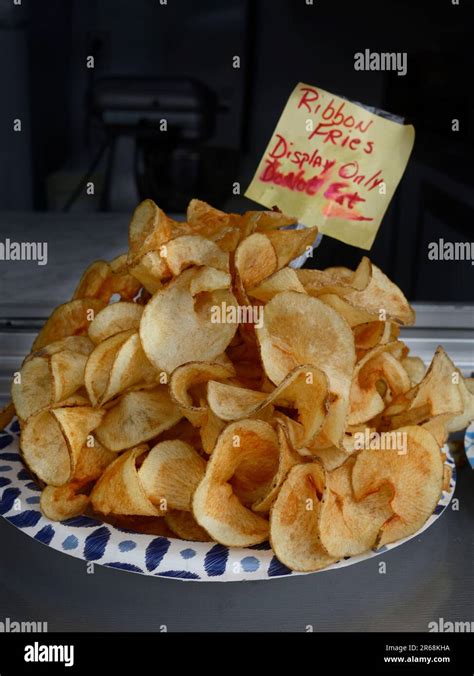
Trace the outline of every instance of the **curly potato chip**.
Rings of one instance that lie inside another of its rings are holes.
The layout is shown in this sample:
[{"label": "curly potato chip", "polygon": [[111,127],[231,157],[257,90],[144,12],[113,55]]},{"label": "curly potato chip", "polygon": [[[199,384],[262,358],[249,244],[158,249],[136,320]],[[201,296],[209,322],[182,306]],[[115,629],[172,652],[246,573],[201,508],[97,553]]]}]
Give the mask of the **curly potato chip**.
[{"label": "curly potato chip", "polygon": [[348,411],[350,386],[355,363],[355,352],[353,335],[347,323],[333,310],[325,305],[318,299],[295,292],[284,292],[276,296],[265,306],[263,326],[255,330],[260,344],[263,364],[268,377],[277,385],[296,367],[305,364],[311,364],[319,368],[326,374],[332,399],[324,427],[327,436],[334,445],[339,445],[344,433]]},{"label": "curly potato chip", "polygon": [[93,509],[102,514],[149,516],[163,516],[164,512],[153,505],[147,496],[142,485],[138,475],[137,462],[142,455],[147,451],[147,445],[141,445],[124,452],[111,464],[107,468],[92,490],[90,498]]},{"label": "curly potato chip", "polygon": [[200,200],[196,199],[192,199],[189,203],[187,210],[187,222],[193,233],[208,237],[218,234],[222,231],[237,224],[241,217],[232,214],[228,214],[215,208]]},{"label": "curly potato chip", "polygon": [[225,350],[235,334],[238,325],[234,323],[213,322],[213,312],[220,307],[229,308],[237,306],[237,302],[230,290],[222,289],[203,293],[194,298],[190,290],[192,282],[196,280],[196,270],[190,269],[185,271],[163,290],[156,293],[145,307],[140,326],[140,335],[143,348],[149,360],[159,371],[163,370],[169,373],[182,364],[195,360],[197,355],[202,360],[211,361]]},{"label": "curly potato chip", "polygon": [[418,426],[407,426],[396,431],[400,434],[404,434],[406,439],[406,451],[402,454],[396,447],[387,450],[371,449],[364,449],[357,456],[352,473],[352,483],[355,500],[359,501],[387,484],[392,488],[393,496],[390,502],[394,514],[381,526],[377,541],[378,546],[406,537],[419,529],[433,512],[439,500],[443,483],[443,464],[439,447],[434,438],[428,431]]},{"label": "curly potato chip", "polygon": [[193,265],[200,266],[206,266],[220,270],[225,272],[229,272],[229,256],[215,243],[199,235],[186,235],[171,240],[166,246],[166,262],[173,275],[178,276],[184,269]]},{"label": "curly potato chip", "polygon": [[244,289],[257,286],[267,277],[268,277],[278,270],[278,260],[276,252],[268,237],[261,233],[254,233],[243,240],[236,249],[234,262],[236,273],[241,282]]},{"label": "curly potato chip", "polygon": [[41,510],[46,517],[53,521],[61,521],[83,514],[89,503],[89,496],[79,492],[81,486],[72,483],[68,483],[62,486],[46,486],[41,493],[40,504]]},{"label": "curly potato chip", "polygon": [[112,336],[126,331],[139,329],[140,320],[143,313],[143,306],[130,302],[120,301],[107,306],[99,312],[89,326],[88,333],[90,340],[96,345],[104,341]]},{"label": "curly potato chip", "polygon": [[390,504],[392,497],[392,490],[389,484],[383,484],[376,492],[370,493],[359,501],[355,499],[352,486],[352,473],[356,458],[350,457],[339,467],[328,473],[328,489],[323,499],[319,513],[319,533],[322,546],[332,556],[339,558],[357,555],[375,546],[380,530],[385,522],[393,516],[393,511]]},{"label": "curly potato chip", "polygon": [[191,512],[187,511],[174,510],[170,510],[164,514],[164,520],[173,533],[175,535],[182,539],[198,542],[207,542],[211,541],[211,537],[209,535],[197,522]]},{"label": "curly potato chip", "polygon": [[402,365],[390,352],[392,345],[395,349],[397,344],[391,343],[376,347],[369,351],[356,366],[352,382],[350,394],[350,409],[348,421],[349,425],[355,425],[369,421],[385,409],[387,396],[395,397],[408,391],[411,385],[409,377]]},{"label": "curly potato chip", "polygon": [[41,411],[35,414],[28,419],[21,433],[21,446],[24,459],[31,471],[47,484],[58,486],[65,484],[73,479],[82,452],[86,444],[87,437],[100,423],[104,415],[104,411],[96,410],[88,406],[78,406],[76,407],[64,407]]},{"label": "curly potato chip", "polygon": [[180,406],[183,413],[191,423],[197,426],[205,422],[208,409],[207,404],[201,404],[205,391],[202,386],[211,380],[225,381],[235,376],[235,370],[231,363],[228,365],[216,362],[208,362],[196,361],[186,363],[173,370],[170,381],[170,393],[175,402]]},{"label": "curly potato chip", "polygon": [[158,506],[165,503],[168,508],[185,511],[191,511],[192,496],[197,486],[205,475],[206,463],[191,445],[178,440],[161,441],[152,448],[145,458],[138,472],[139,478],[147,496],[152,503]]},{"label": "curly potato chip", "polygon": [[304,572],[314,571],[324,567],[336,561],[336,557],[330,556],[322,546],[319,531],[319,514],[321,507],[321,503],[327,490],[327,478],[325,470],[317,460],[309,463],[296,465],[289,472],[281,488],[270,514],[270,541],[275,554],[282,563],[293,570]]},{"label": "curly potato chip", "polygon": [[275,390],[268,395],[252,390],[214,381],[208,382],[208,401],[211,409],[217,417],[227,421],[240,419],[253,416],[271,405],[295,409],[298,417],[299,427],[299,435],[290,432],[290,438],[294,447],[299,448],[308,445],[323,425],[327,412],[328,379],[324,373],[311,365],[303,365],[293,370],[280,384]]},{"label": "curly potato chip", "polygon": [[229,546],[249,546],[265,541],[268,536],[268,520],[250,510],[249,506],[265,497],[271,488],[279,463],[279,448],[277,435],[269,424],[259,420],[245,420],[228,425],[219,437],[206,469],[206,474],[196,490],[193,501],[193,512],[197,521],[216,541]]},{"label": "curly potato chip", "polygon": [[329,268],[325,270],[303,269],[296,271],[297,276],[308,294],[315,297],[325,294],[333,294],[343,297],[350,293],[350,291],[362,291],[366,289],[372,277],[372,265],[370,261],[367,257],[363,257],[358,267],[354,272],[346,268]]},{"label": "curly potato chip", "polygon": [[248,296],[255,298],[262,301],[267,302],[279,293],[286,291],[295,291],[301,293],[307,293],[299,280],[295,270],[291,268],[283,268],[266,278],[257,285],[247,290]]},{"label": "curly potato chip", "polygon": [[176,404],[171,400],[166,386],[159,386],[154,389],[131,391],[123,394],[115,405],[107,411],[100,425],[94,432],[98,439],[105,447],[113,451],[122,451],[154,438],[177,423],[182,416]]},{"label": "curly potato chip", "polygon": [[87,333],[88,326],[95,316],[106,304],[103,300],[92,298],[83,298],[70,301],[57,307],[50,316],[34,341],[32,348],[35,351],[40,349],[53,342],[69,336],[73,336]]},{"label": "curly potato chip", "polygon": [[167,216],[150,198],[140,203],[134,211],[129,227],[129,243],[128,264],[131,269],[146,254],[152,251],[158,251],[162,245],[167,243],[172,238],[189,233],[189,229],[186,224],[175,221]]}]

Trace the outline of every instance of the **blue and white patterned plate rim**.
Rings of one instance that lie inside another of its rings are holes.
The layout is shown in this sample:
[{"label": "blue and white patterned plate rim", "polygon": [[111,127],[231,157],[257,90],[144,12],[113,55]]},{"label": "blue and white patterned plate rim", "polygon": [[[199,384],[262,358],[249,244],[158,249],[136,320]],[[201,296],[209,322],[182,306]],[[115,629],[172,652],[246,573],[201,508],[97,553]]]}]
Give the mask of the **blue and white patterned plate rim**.
[{"label": "blue and white patterned plate rim", "polygon": [[[0,435],[0,514],[10,523],[34,539],[59,551],[90,562],[121,570],[153,576],[200,581],[235,581],[273,579],[280,577],[306,574],[292,571],[278,561],[268,543],[246,548],[230,548],[214,543],[193,542],[161,536],[139,534],[107,524],[93,518],[82,516],[59,522],[52,522],[42,515],[39,508],[40,490],[24,467],[19,453],[18,442],[19,429],[16,419]],[[456,478],[454,463],[446,447],[447,461],[453,468],[449,491],[444,491],[433,514],[419,531],[408,537],[374,551],[340,560],[319,572],[341,568],[366,560],[397,547],[426,530],[438,519],[449,503],[454,493]]]},{"label": "blue and white patterned plate rim", "polygon": [[464,440],[464,445],[467,458],[470,465],[474,470],[474,422],[472,422],[466,430]]}]

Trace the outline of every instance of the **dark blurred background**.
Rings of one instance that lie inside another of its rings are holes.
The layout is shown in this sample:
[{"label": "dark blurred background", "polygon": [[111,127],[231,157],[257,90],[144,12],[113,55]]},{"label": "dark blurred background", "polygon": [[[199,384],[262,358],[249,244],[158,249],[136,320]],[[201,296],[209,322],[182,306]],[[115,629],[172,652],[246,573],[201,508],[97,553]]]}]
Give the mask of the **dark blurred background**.
[{"label": "dark blurred background", "polygon": [[[11,0],[0,0],[0,93],[0,211],[57,211],[88,212],[94,211],[131,212],[139,199],[152,196],[165,211],[179,214],[194,195],[226,210],[244,210],[256,206],[243,196],[289,94],[298,81],[305,81],[356,101],[400,115],[416,127],[416,142],[407,170],[386,215],[370,255],[405,291],[412,301],[473,301],[473,268],[470,262],[430,262],[426,247],[429,241],[473,241],[474,199],[473,183],[474,115],[472,84],[473,15],[471,2],[396,0],[350,2],[291,0],[167,0],[54,0],[23,0],[20,7]],[[408,52],[408,73],[402,78],[395,72],[354,71],[354,53],[363,50]],[[311,265],[356,265],[363,252],[326,237]],[[89,195],[81,183],[84,178],[94,183],[94,195]],[[12,119],[22,119],[22,134],[12,132]],[[242,196],[232,194],[235,181],[240,184]],[[452,119],[459,119],[460,131],[452,131]],[[168,119],[168,130],[159,129],[161,119]],[[235,68],[235,57],[240,57],[240,68]]]}]

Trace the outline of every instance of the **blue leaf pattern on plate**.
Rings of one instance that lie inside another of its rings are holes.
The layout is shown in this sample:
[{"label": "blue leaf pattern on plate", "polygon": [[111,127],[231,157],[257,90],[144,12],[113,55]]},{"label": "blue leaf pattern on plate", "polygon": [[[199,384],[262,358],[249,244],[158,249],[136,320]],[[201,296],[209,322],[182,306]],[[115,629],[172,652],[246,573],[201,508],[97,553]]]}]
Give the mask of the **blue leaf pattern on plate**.
[{"label": "blue leaf pattern on plate", "polygon": [[[17,453],[7,452],[3,452],[5,453],[0,453],[0,458],[1,460],[12,461],[21,461],[21,456]],[[4,447],[3,445],[2,448]]]},{"label": "blue leaf pattern on plate", "polygon": [[205,558],[204,567],[209,576],[221,576],[225,571],[229,552],[228,548],[220,544],[216,544],[210,549]]},{"label": "blue leaf pattern on plate", "polygon": [[143,573],[143,570],[137,566],[136,566],[132,564],[120,562],[113,562],[109,563],[103,564],[108,567],[126,571],[130,572]]},{"label": "blue leaf pattern on plate", "polygon": [[88,535],[85,541],[84,552],[84,556],[87,561],[96,561],[103,557],[107,544],[110,538],[110,531],[105,525],[104,527],[99,528]]},{"label": "blue leaf pattern on plate", "polygon": [[50,525],[46,525],[35,535],[35,539],[47,545],[50,543],[55,533],[54,528]]},{"label": "blue leaf pattern on plate", "polygon": [[11,480],[6,477],[0,477],[0,487],[3,487],[10,484],[11,482]]},{"label": "blue leaf pattern on plate", "polygon": [[159,565],[170,547],[170,541],[164,537],[157,537],[148,546],[146,550],[146,558],[145,556],[147,570],[152,571]]},{"label": "blue leaf pattern on plate", "polygon": [[194,580],[200,579],[200,576],[195,573],[189,571],[179,570],[170,570],[168,571],[160,572],[158,575],[161,577],[171,577],[183,579],[196,579]]},{"label": "blue leaf pattern on plate", "polygon": [[268,575],[270,577],[288,575],[292,574],[292,570],[287,567],[283,564],[274,556],[273,557],[269,566]]},{"label": "blue leaf pattern on plate", "polygon": [[67,526],[74,527],[95,527],[99,525],[101,521],[84,516],[78,516],[76,517],[72,517],[68,519],[61,521],[62,524]]},{"label": "blue leaf pattern on plate", "polygon": [[0,501],[0,514],[4,514],[12,509],[15,500],[21,493],[20,489],[16,488],[7,488],[3,493],[2,498]]},{"label": "blue leaf pattern on plate", "polygon": [[34,510],[28,510],[23,512],[22,512],[17,515],[9,517],[5,517],[8,521],[19,528],[26,528],[31,527],[36,525],[41,517],[41,512]]}]

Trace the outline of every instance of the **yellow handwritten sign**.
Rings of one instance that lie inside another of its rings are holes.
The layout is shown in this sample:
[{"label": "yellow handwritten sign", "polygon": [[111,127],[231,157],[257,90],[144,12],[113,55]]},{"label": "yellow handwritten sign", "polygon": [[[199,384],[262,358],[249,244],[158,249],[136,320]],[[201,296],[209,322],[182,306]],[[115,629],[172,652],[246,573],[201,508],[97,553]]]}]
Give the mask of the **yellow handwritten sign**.
[{"label": "yellow handwritten sign", "polygon": [[307,226],[317,225],[321,232],[344,242],[367,250],[371,248],[382,219],[407,164],[414,142],[414,126],[402,125],[369,112],[363,108],[316,87],[299,83],[290,97],[245,196],[267,207],[278,206],[283,212],[296,217]]}]

